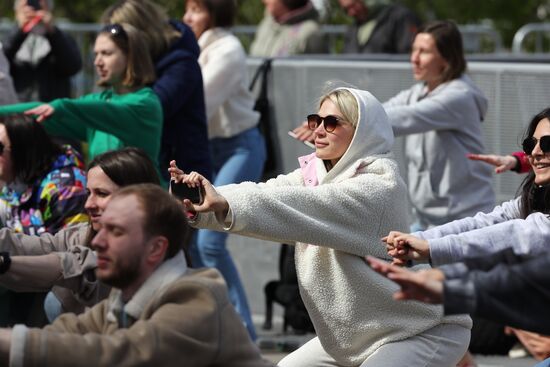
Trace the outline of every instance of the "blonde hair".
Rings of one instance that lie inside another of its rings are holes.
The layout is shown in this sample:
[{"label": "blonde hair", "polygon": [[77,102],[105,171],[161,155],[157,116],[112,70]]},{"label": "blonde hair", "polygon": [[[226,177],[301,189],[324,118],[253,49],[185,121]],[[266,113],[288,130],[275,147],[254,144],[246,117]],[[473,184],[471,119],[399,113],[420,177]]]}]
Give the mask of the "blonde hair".
[{"label": "blonde hair", "polygon": [[[156,79],[154,66],[147,46],[143,39],[143,33],[128,23],[117,24],[109,25],[102,29],[98,35],[105,35],[127,56],[127,63],[125,73],[122,82],[123,86],[132,88],[145,86],[153,83]],[[109,28],[118,25],[123,28],[125,35],[113,34]]]},{"label": "blonde hair", "polygon": [[349,90],[345,89],[335,89],[323,95],[319,100],[319,109],[326,100],[330,100],[340,111],[342,115],[346,122],[349,122],[352,126],[356,127],[358,123],[359,114],[358,109],[358,105],[357,101],[355,97]]},{"label": "blonde hair", "polygon": [[101,22],[105,24],[116,23],[125,23],[130,24],[144,33],[144,38],[147,44],[153,60],[155,60],[165,53],[176,39],[181,37],[181,33],[170,25],[168,16],[165,9],[149,0],[119,0],[105,11],[101,18]]}]

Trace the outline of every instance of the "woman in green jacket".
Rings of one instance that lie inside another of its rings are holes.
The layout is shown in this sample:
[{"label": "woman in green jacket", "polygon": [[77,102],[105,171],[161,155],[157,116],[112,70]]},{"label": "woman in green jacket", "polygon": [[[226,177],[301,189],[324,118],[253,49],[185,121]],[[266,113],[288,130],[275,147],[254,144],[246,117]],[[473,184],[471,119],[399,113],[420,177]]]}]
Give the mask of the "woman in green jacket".
[{"label": "woman in green jacket", "polygon": [[155,80],[154,68],[146,45],[137,29],[127,24],[112,24],[104,27],[97,36],[94,49],[95,57],[95,65],[98,77],[98,85],[106,88],[103,92],[85,95],[76,99],[57,99],[47,104],[35,103],[23,103],[0,107],[0,115],[23,112],[36,116],[38,122],[42,122],[50,134],[84,141],[89,144],[89,159],[103,152],[129,146],[139,147],[145,150],[153,161],[157,162],[159,151],[163,117],[160,102],[153,90],[147,86]]}]

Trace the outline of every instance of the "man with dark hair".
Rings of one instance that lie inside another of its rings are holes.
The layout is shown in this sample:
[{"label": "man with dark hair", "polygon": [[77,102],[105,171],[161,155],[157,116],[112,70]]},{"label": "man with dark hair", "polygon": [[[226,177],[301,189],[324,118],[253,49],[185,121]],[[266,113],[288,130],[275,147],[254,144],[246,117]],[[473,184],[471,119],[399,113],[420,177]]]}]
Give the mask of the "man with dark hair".
[{"label": "man with dark hair", "polygon": [[156,185],[143,184],[125,187],[114,194],[100,220],[101,228],[91,243],[97,254],[96,276],[99,280],[114,287],[109,298],[79,316],[66,313],[44,329],[31,329],[19,324],[12,329],[0,329],[0,364],[14,366],[40,365],[45,366],[168,366],[181,363],[190,366],[262,367],[271,365],[262,359],[258,350],[250,340],[242,323],[229,301],[225,285],[219,273],[212,269],[189,270],[180,247],[188,228],[182,206],[166,192]]},{"label": "man with dark hair", "polygon": [[421,22],[417,16],[409,9],[403,6],[395,4],[386,5],[382,4],[368,7],[364,0],[338,0],[340,6],[348,16],[354,18],[354,24],[350,26],[345,38],[344,53],[379,53],[402,54],[410,52],[413,39]]}]

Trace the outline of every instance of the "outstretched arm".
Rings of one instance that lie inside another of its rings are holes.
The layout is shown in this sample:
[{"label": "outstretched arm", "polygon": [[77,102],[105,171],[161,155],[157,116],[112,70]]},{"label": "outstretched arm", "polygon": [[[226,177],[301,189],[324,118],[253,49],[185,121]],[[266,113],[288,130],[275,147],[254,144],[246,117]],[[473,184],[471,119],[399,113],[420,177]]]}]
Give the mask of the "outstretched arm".
[{"label": "outstretched arm", "polygon": [[378,259],[371,256],[367,256],[367,261],[372,269],[383,275],[400,285],[401,289],[394,293],[394,299],[399,300],[416,300],[427,303],[439,304],[443,302],[443,282],[445,278],[444,273],[437,269],[426,269],[415,272],[406,269],[399,266],[393,265]]},{"label": "outstretched arm", "polygon": [[495,166],[495,173],[499,174],[510,170],[514,170],[518,164],[518,160],[514,156],[510,155],[506,155],[482,154],[468,154],[467,157],[471,160],[475,160],[484,162],[489,164]]}]

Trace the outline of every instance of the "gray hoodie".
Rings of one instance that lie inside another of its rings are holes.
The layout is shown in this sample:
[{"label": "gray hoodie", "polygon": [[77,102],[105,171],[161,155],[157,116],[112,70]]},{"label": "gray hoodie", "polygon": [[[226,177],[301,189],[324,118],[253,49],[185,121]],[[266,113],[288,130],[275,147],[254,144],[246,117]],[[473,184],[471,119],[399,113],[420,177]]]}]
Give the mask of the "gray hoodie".
[{"label": "gray hoodie", "polygon": [[408,178],[409,196],[416,215],[422,226],[428,227],[475,214],[479,211],[489,212],[495,205],[494,193],[491,184],[492,169],[482,162],[469,161],[465,156],[469,153],[484,153],[481,124],[487,110],[487,99],[467,75],[442,84],[427,94],[425,85],[420,83],[388,100],[384,105],[396,136],[406,135],[404,145]]}]

